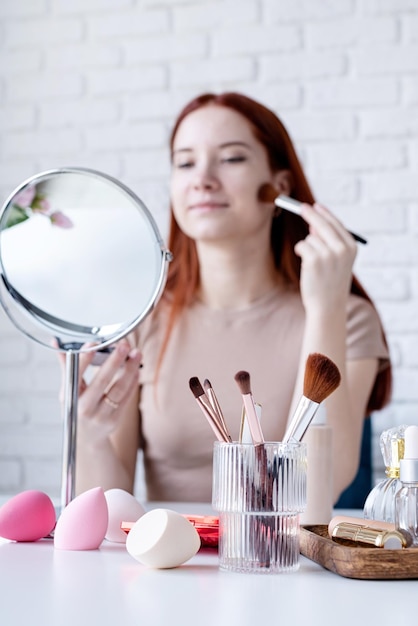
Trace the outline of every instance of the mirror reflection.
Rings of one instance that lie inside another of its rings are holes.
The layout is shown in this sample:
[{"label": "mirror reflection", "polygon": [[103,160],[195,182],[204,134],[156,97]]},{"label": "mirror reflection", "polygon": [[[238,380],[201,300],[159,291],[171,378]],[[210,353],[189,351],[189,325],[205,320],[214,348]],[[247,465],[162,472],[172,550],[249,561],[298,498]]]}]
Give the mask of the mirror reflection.
[{"label": "mirror reflection", "polygon": [[44,345],[51,346],[51,336],[58,338],[61,343],[95,341],[106,344],[126,334],[149,312],[162,290],[169,254],[165,249],[153,218],[141,200],[119,182],[92,170],[69,168],[44,173],[27,180],[6,201],[0,220],[0,262],[2,278],[1,297],[9,316],[27,334]]}]

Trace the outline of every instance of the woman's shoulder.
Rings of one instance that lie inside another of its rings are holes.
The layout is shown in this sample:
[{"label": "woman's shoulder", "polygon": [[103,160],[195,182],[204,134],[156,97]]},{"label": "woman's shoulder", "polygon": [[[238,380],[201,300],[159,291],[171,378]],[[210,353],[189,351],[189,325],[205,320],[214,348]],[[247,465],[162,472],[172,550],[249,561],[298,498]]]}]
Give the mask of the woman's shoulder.
[{"label": "woman's shoulder", "polygon": [[348,300],[347,323],[347,340],[348,354],[349,358],[358,358],[377,357],[382,360],[387,360],[389,355],[386,341],[385,341],[383,328],[378,311],[371,301],[357,295],[351,294]]},{"label": "woman's shoulder", "polygon": [[369,300],[361,296],[350,293],[347,304],[347,314],[349,323],[366,324],[370,323],[374,324],[376,323],[380,324],[380,318],[377,310],[374,304]]}]

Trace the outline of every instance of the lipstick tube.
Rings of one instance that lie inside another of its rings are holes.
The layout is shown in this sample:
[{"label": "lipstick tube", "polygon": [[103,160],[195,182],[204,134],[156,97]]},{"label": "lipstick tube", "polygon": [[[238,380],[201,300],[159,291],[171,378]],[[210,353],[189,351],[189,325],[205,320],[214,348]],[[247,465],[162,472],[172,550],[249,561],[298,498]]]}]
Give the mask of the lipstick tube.
[{"label": "lipstick tube", "polygon": [[412,543],[408,535],[397,530],[387,530],[369,527],[365,525],[361,525],[342,522],[334,527],[332,534],[332,538],[337,540],[340,539],[350,541],[354,543],[365,544],[379,548],[394,549],[399,549],[406,548]]}]

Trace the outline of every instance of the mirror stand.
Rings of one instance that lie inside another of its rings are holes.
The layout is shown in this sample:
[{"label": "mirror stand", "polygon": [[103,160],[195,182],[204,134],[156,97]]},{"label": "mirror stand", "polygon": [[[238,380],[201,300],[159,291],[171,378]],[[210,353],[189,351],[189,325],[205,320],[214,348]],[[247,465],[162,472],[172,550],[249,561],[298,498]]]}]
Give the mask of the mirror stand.
[{"label": "mirror stand", "polygon": [[74,499],[75,495],[76,452],[78,391],[79,365],[79,353],[71,350],[66,350],[65,373],[64,404],[63,413],[64,422],[62,464],[61,495],[61,510],[63,510],[70,501]]},{"label": "mirror stand", "polygon": [[20,184],[7,199],[0,210],[0,303],[14,324],[27,336],[44,346],[65,352],[65,377],[64,384],[61,504],[62,510],[75,498],[76,481],[77,414],[79,389],[79,352],[102,351],[130,333],[153,310],[164,288],[169,263],[172,256],[165,246],[153,217],[140,199],[121,182],[103,173],[83,168],[62,168],[38,174]]}]

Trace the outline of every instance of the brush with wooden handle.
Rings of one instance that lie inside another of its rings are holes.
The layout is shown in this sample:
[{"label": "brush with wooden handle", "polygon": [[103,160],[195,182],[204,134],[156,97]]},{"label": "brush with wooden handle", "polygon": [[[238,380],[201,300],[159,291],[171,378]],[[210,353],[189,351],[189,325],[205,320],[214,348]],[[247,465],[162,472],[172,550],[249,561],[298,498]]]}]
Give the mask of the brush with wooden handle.
[{"label": "brush with wooden handle", "polygon": [[[258,198],[263,202],[269,202],[273,203],[278,207],[293,213],[297,215],[301,216],[301,202],[293,198],[278,193],[274,186],[268,183],[264,183],[260,188],[258,194]],[[367,240],[354,232],[348,231],[356,241],[363,244],[367,244]]]},{"label": "brush with wooden handle", "polygon": [[338,368],[331,359],[324,355],[319,353],[313,353],[308,356],[306,363],[303,390],[303,394],[299,401],[288,427],[283,438],[283,442],[287,443],[291,440],[301,441],[319,406],[339,385],[341,380],[340,372]]}]

